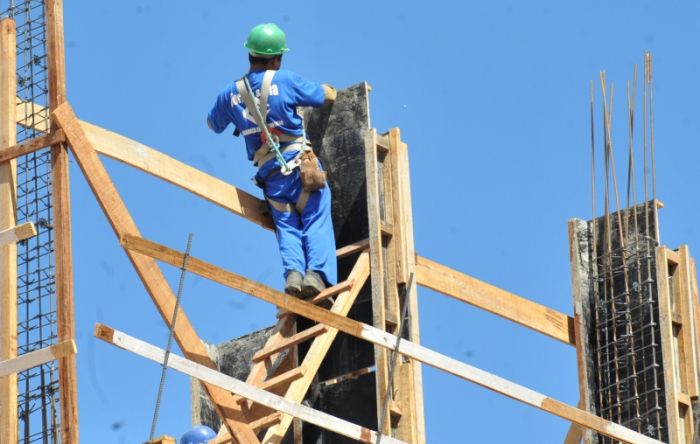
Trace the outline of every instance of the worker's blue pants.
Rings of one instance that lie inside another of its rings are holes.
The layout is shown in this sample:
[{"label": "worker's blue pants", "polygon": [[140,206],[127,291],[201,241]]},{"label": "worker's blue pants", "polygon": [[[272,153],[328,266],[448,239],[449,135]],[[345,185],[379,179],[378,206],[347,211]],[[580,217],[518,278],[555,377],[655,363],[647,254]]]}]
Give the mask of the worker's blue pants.
[{"label": "worker's blue pants", "polygon": [[297,167],[292,173],[286,176],[278,172],[271,174],[264,182],[264,190],[266,197],[278,203],[289,204],[288,211],[281,211],[270,205],[283,265],[285,278],[290,271],[296,270],[304,274],[307,269],[319,272],[327,284],[334,285],[337,281],[337,272],[336,251],[333,226],[331,215],[331,192],[327,184],[320,190],[310,193],[307,203],[300,213],[294,209],[303,190],[299,169]]}]

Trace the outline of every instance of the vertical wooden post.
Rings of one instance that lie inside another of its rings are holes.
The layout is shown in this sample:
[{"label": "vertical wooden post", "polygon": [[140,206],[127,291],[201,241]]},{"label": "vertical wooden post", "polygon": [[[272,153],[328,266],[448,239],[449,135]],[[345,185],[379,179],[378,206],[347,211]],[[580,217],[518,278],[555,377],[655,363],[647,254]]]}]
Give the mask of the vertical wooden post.
[{"label": "vertical wooden post", "polygon": [[[0,23],[0,149],[16,144],[16,111],[15,98],[17,93],[16,86],[16,29],[14,21],[10,19],[2,19]],[[17,270],[16,243],[0,246],[0,361],[11,359],[17,356]],[[17,410],[17,375],[13,374],[0,378],[0,443],[18,443]],[[16,162],[12,160],[0,164],[0,230],[14,227],[16,223]]]},{"label": "vertical wooden post", "polygon": [[[380,188],[380,182],[382,178],[379,173],[376,130],[373,129],[367,132],[365,142],[365,160],[367,191],[367,202],[369,225],[369,242],[371,274],[373,326],[385,331],[386,325],[384,260],[383,253],[382,221],[380,207],[381,203]],[[378,423],[382,415],[381,408],[388,393],[389,382],[388,377],[388,366],[387,353],[384,348],[375,346],[376,397],[378,417]],[[382,428],[376,429],[381,433],[390,435],[391,431],[390,422],[388,418]]]},{"label": "vertical wooden post", "polygon": [[[72,264],[69,175],[69,163],[67,146],[62,143],[52,146],[52,185],[54,220],[55,261],[58,341],[73,340],[75,335]],[[49,105],[51,112],[66,100],[65,57],[64,45],[62,0],[46,0],[46,13],[48,61]],[[61,441],[65,444],[78,444],[77,374],[75,354],[59,360],[59,379],[61,422]]]},{"label": "vertical wooden post", "polygon": [[693,429],[692,395],[696,394],[697,374],[692,357],[694,353],[691,333],[694,328],[690,319],[690,299],[691,287],[689,270],[685,269],[690,260],[687,248],[682,248],[682,255],[663,246],[659,246],[656,251],[657,263],[657,285],[659,301],[659,320],[663,361],[666,408],[670,443],[692,443]]},{"label": "vertical wooden post", "polygon": [[[403,324],[402,316],[404,306],[408,309],[408,327],[404,330],[405,338],[413,342],[419,342],[419,333],[416,282],[415,276],[405,296],[400,296],[415,270],[416,264],[414,243],[407,144],[400,141],[400,129],[394,128],[384,135],[378,136],[374,130],[368,133],[365,148],[370,253],[372,268],[372,301],[374,326],[394,334],[399,334],[399,326]],[[385,420],[382,432],[408,442],[425,442],[425,435],[423,413],[422,379],[420,363],[407,358],[389,359],[386,351],[375,348],[378,421]],[[389,381],[389,367],[394,366],[392,377]]]},{"label": "vertical wooden post", "polygon": [[[397,282],[405,285],[409,284],[410,276],[413,275],[413,281],[406,294],[406,300],[402,302],[408,305],[409,321],[408,330],[408,340],[416,343],[420,341],[417,284],[415,273],[416,257],[414,239],[412,203],[410,184],[410,174],[408,146],[400,140],[400,129],[394,128],[389,131],[389,143],[392,168],[392,175],[395,245],[397,257],[396,270]],[[426,442],[425,431],[422,380],[422,371],[420,362],[413,360],[404,362],[403,357],[399,362],[394,384],[401,388],[396,397],[405,413],[399,424],[397,437],[412,442]],[[398,309],[402,310],[400,303]]]},{"label": "vertical wooden post", "polygon": [[[589,332],[591,328],[591,306],[590,302],[591,268],[589,250],[590,252],[589,226],[587,222],[579,219],[570,219],[568,223],[568,231],[574,314],[575,342],[577,357],[579,392],[579,409],[595,413],[593,394],[591,389],[593,377],[590,372],[593,367],[592,354],[588,340]],[[594,434],[591,430],[582,431],[576,423],[572,423],[570,430],[564,442],[566,444],[582,441],[586,444],[596,441]]]}]

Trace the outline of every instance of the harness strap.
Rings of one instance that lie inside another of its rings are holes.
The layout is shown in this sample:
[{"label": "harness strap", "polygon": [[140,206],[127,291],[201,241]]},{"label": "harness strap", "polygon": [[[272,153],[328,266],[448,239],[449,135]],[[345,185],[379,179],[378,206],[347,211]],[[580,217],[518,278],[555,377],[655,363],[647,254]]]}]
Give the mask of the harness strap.
[{"label": "harness strap", "polygon": [[279,202],[272,199],[266,196],[266,199],[269,205],[274,209],[280,212],[291,212],[295,211],[295,207],[292,204],[288,203]]},{"label": "harness strap", "polygon": [[258,126],[261,126],[261,121],[260,123],[257,114],[253,111],[256,105],[252,96],[248,92],[243,79],[239,79],[241,80],[236,81],[236,87],[244,102],[246,106],[246,113],[251,116]]},{"label": "harness strap", "polygon": [[275,70],[266,70],[263,78],[261,88],[261,92],[260,103],[261,113],[263,117],[263,122],[265,125],[267,121],[268,107],[268,100],[271,87],[272,80],[275,74]]},{"label": "harness strap", "polygon": [[[262,166],[270,160],[275,159],[275,154],[270,151],[268,144],[262,144],[259,149],[255,152],[253,160],[254,166]],[[303,145],[303,137],[299,136],[292,136],[294,137],[285,138],[285,142],[290,142],[290,144],[279,150],[282,154],[293,151],[303,149],[299,145]],[[280,136],[280,142],[282,139]]]},{"label": "harness strap", "polygon": [[302,213],[308,202],[309,197],[310,193],[306,191],[302,191],[297,202],[295,206],[296,211],[300,214]]},{"label": "harness strap", "polygon": [[[260,109],[263,119],[261,123],[257,113],[253,111],[256,106],[255,100],[246,87],[244,79],[236,80],[236,87],[246,106],[246,113],[251,116],[262,132],[263,125],[267,125],[268,105],[269,95],[273,78],[275,74],[275,70],[267,70],[264,75],[261,87],[260,100]],[[280,149],[281,153],[289,152],[293,149],[300,149],[295,146],[301,144],[303,149],[304,140],[304,136],[298,136],[281,133],[274,134],[280,143],[290,143],[284,149]],[[275,157],[267,143],[262,143],[254,155],[253,162],[255,166],[261,166]]]},{"label": "harness strap", "polygon": [[293,212],[295,211],[300,214],[302,213],[308,202],[309,197],[310,193],[306,191],[302,191],[296,204],[294,205],[287,203],[276,201],[266,196],[267,201],[272,208],[280,212]]}]

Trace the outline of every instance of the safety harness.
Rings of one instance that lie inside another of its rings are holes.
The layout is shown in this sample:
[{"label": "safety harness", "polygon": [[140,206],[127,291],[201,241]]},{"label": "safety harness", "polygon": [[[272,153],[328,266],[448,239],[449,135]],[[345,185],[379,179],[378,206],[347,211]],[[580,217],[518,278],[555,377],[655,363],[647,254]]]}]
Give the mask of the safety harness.
[{"label": "safety harness", "polygon": [[[306,149],[310,150],[306,143],[305,135],[297,136],[285,134],[267,125],[268,102],[272,81],[275,74],[275,70],[267,70],[264,74],[260,92],[260,98],[259,102],[255,99],[253,91],[246,76],[236,82],[236,88],[246,106],[246,112],[251,115],[260,129],[262,143],[260,147],[255,153],[253,159],[254,165],[259,168],[269,161],[276,158],[280,164],[280,171],[284,174],[288,174],[301,164],[300,159]],[[310,192],[303,190],[300,195],[296,205],[273,200],[265,196],[269,206],[281,212],[289,212],[296,211],[301,214],[308,201]],[[298,150],[298,155],[288,162],[283,157],[284,153],[292,152]],[[279,143],[288,143],[284,148],[280,147]]]}]

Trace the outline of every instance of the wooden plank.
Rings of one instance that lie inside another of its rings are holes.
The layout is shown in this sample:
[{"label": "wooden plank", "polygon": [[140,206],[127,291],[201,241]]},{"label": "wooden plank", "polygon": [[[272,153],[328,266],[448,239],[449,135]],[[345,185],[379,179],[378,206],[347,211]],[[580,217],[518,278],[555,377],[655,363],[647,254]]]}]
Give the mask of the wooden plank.
[{"label": "wooden plank", "polygon": [[689,408],[693,405],[692,404],[690,396],[683,392],[678,392],[677,395],[679,403]]},{"label": "wooden plank", "polygon": [[[314,339],[306,353],[302,365],[307,371],[302,379],[295,380],[285,393],[284,397],[294,402],[302,402],[332,344],[338,333],[338,329],[328,328],[326,332]],[[347,316],[369,275],[369,254],[365,251],[358,258],[347,279],[348,282],[353,282],[352,286],[338,295],[334,304],[329,313],[343,317]],[[263,440],[266,444],[281,443],[293,419],[291,416],[284,416],[280,423],[268,430]]]},{"label": "wooden plank", "polygon": [[[384,155],[380,162],[382,166],[379,178],[381,185],[379,199],[383,208],[382,214],[381,227],[383,238],[384,283],[385,287],[384,300],[387,325],[384,329],[395,333],[399,323],[400,311],[399,295],[397,285],[397,268],[398,264],[397,249],[397,232],[401,230],[401,222],[396,220],[394,210],[397,203],[397,198],[394,188],[393,177],[395,173],[394,169],[396,145],[400,143],[398,136],[398,128],[394,128],[389,131],[390,151]],[[393,400],[393,392],[404,390],[394,385],[395,390],[390,394]],[[393,321],[394,325],[390,327],[388,323]],[[395,384],[397,374],[393,377]],[[412,440],[409,435],[408,440]]]},{"label": "wooden plank", "polygon": [[700,304],[698,288],[697,275],[695,261],[692,257],[690,260],[691,290],[691,296],[693,311],[695,330],[694,337],[696,350],[698,350],[698,357],[696,364],[700,369]]},{"label": "wooden plank", "polygon": [[[411,286],[407,289],[404,304],[408,304],[408,324],[405,328],[408,340],[420,343],[417,296],[417,287],[415,283],[415,252],[413,226],[413,216],[411,198],[408,146],[400,140],[400,130],[394,127],[388,133],[390,168],[390,177],[392,193],[392,201],[388,210],[392,213],[395,229],[390,245],[394,255],[394,276],[395,284],[408,285],[410,275],[414,276]],[[421,366],[419,362],[412,360],[397,360],[393,385],[396,401],[404,407],[401,419],[396,425],[396,436],[411,442],[425,442],[425,432]],[[397,303],[397,318],[400,318],[401,304]]]},{"label": "wooden plank", "polygon": [[664,382],[669,439],[670,443],[680,443],[684,436],[680,419],[679,402],[677,391],[677,384],[678,364],[676,355],[674,351],[674,339],[672,319],[672,305],[669,284],[670,277],[668,266],[669,260],[667,247],[660,246],[656,248],[657,271],[657,286],[659,305],[659,325],[661,340],[662,357],[664,373]]},{"label": "wooden plank", "polygon": [[[595,430],[607,436],[627,443],[642,444],[660,444],[657,440],[645,436],[620,425],[616,424],[507,380],[449,357],[407,340],[400,340],[398,348],[399,353],[524,403],[565,419]],[[195,274],[286,309],[302,316],[387,349],[394,349],[398,339],[395,336],[369,325],[348,318],[339,314],[325,310],[229,271],[215,266],[193,256],[188,256],[188,270]],[[122,244],[125,248],[151,257],[177,267],[181,265],[183,258],[183,253],[142,238],[127,235],[122,238]]]},{"label": "wooden plank", "polygon": [[524,298],[422,257],[418,256],[417,261],[416,274],[418,284],[465,302],[489,312],[505,318],[570,345],[575,345],[574,321],[572,317]]},{"label": "wooden plank", "polygon": [[[376,432],[294,402],[270,393],[175,354],[171,354],[168,363],[168,367],[183,373],[207,383],[238,394],[270,408],[301,419],[305,421],[350,438],[366,443],[376,442],[379,437]],[[164,358],[165,351],[99,323],[95,330],[95,337],[121,348],[161,364]],[[381,442],[399,444],[404,442],[388,436],[381,436]]]},{"label": "wooden plank", "polygon": [[177,442],[175,438],[171,436],[167,435],[163,435],[165,436],[158,437],[151,441],[149,441],[144,444],[177,444]]},{"label": "wooden plank", "polygon": [[81,122],[89,140],[99,153],[126,164],[188,191],[253,222],[267,229],[274,230],[274,225],[266,209],[266,205],[264,201],[221,180],[205,173],[147,146],[115,133],[85,122]]},{"label": "wooden plank", "polygon": [[[382,252],[384,287],[383,299],[385,314],[385,324],[382,329],[397,335],[401,320],[401,316],[397,272],[399,261],[397,243],[403,239],[402,231],[403,225],[396,211],[399,203],[394,188],[396,172],[396,151],[400,140],[398,128],[393,128],[383,138],[389,149],[378,156],[378,165],[382,166],[378,170],[380,211],[381,218],[380,227],[383,237],[382,243],[383,247]],[[404,396],[409,395],[412,389],[412,381],[407,381],[402,368],[406,365],[402,361],[387,354],[387,367],[385,371],[387,375],[386,393],[385,398],[378,398],[377,409],[377,415],[378,421],[383,421],[387,430],[393,429],[394,436],[412,442],[417,441],[412,429],[412,418],[408,418],[404,421],[400,422],[397,417],[391,416],[391,406],[397,404],[396,395],[400,394]],[[390,365],[394,365],[392,380],[388,378]]]},{"label": "wooden plank", "polygon": [[314,326],[285,339],[277,342],[271,346],[267,346],[255,353],[251,360],[254,362],[259,362],[285,349],[295,346],[300,343],[304,342],[320,335],[327,331],[327,327],[321,323]]},{"label": "wooden plank", "polygon": [[[420,333],[418,299],[416,272],[416,253],[415,249],[410,171],[408,147],[405,143],[401,142],[396,146],[396,174],[398,182],[395,189],[398,193],[400,216],[402,223],[402,248],[401,253],[402,257],[398,280],[407,284],[412,274],[414,284],[407,288],[407,298],[409,318],[409,330],[408,337],[413,342],[420,343]],[[407,414],[412,416],[415,432],[415,442],[426,442],[426,437],[422,377],[422,368],[419,361],[410,360],[410,368],[401,371],[407,373],[405,377],[413,379],[412,390],[405,400],[400,392],[398,398],[403,404],[411,406],[412,410],[408,410]]]},{"label": "wooden plank", "polygon": [[0,245],[4,245],[13,244],[23,240],[27,239],[36,235],[36,230],[32,222],[28,222],[11,228],[0,230]]},{"label": "wooden plank", "polygon": [[250,423],[251,428],[257,431],[267,428],[273,425],[277,424],[281,421],[282,415],[280,412],[277,412],[272,414],[265,417],[259,419]]},{"label": "wooden plank", "polygon": [[0,149],[0,162],[4,162],[33,152],[49,146],[65,142],[65,136],[62,130],[57,130],[41,136],[36,137],[24,142]]},{"label": "wooden plank", "polygon": [[317,305],[322,302],[329,299],[334,296],[351,289],[354,285],[354,281],[352,279],[348,279],[333,286],[325,289],[315,296],[311,298],[307,299],[307,301],[315,305]]},{"label": "wooden plank", "polygon": [[[308,302],[316,305],[342,292],[350,289],[355,283],[351,280],[346,280],[335,285],[331,287],[325,289],[315,296],[311,298],[307,299]],[[287,313],[283,311],[279,311],[276,317],[280,318],[287,315]]]},{"label": "wooden plank", "polygon": [[367,367],[356,370],[337,377],[322,381],[319,384],[325,387],[327,387],[341,382],[358,378],[360,376],[370,373],[374,371],[374,367],[373,366]]},{"label": "wooden plank", "polygon": [[[16,119],[14,101],[17,93],[16,84],[16,32],[14,20],[4,18],[0,23],[0,148],[16,145]],[[17,357],[17,255],[15,242],[0,246],[0,361],[6,361]],[[0,378],[0,443],[18,443],[17,377],[15,373]],[[0,230],[12,229],[16,224],[16,162],[11,160],[0,164]]]},{"label": "wooden plank", "polygon": [[[305,370],[304,377],[293,382],[289,387],[284,395],[285,398],[295,402],[301,402],[304,398],[337,334],[337,330],[332,329],[314,339],[308,350],[302,365]],[[336,302],[331,309],[331,312],[346,316],[360,292],[369,274],[369,262],[368,253],[366,252],[360,255],[345,281],[352,284],[336,298]],[[287,316],[279,321],[272,335],[268,340],[264,348],[272,347],[289,337],[294,335],[296,316],[291,317]],[[285,416],[280,423],[267,432],[264,442],[269,443],[279,442],[285,434],[290,425],[291,416]],[[259,387],[265,384],[264,379],[269,376],[266,366],[259,362],[254,364],[247,379],[247,383]],[[253,404],[250,409],[250,417],[255,418],[270,414],[269,412]],[[217,438],[219,442],[225,442],[227,435],[222,429]],[[296,360],[295,352],[290,356]]]},{"label": "wooden plank", "polygon": [[[16,100],[16,120],[17,124],[25,128],[31,128],[41,133],[47,133],[51,130],[50,126],[50,122],[48,118],[49,112],[48,108],[38,104],[30,102],[24,102],[21,98],[17,97]],[[42,119],[37,119],[36,116],[42,116]]]},{"label": "wooden plank", "polygon": [[362,252],[369,248],[369,239],[366,239],[353,243],[337,249],[336,254],[338,259]]},{"label": "wooden plank", "polygon": [[675,251],[668,248],[667,247],[665,252],[667,261],[668,262],[672,263],[674,265],[678,265],[680,262],[680,258],[679,254]]},{"label": "wooden plank", "polygon": [[0,377],[18,373],[25,370],[41,365],[66,356],[74,355],[78,351],[73,340],[63,342],[24,354],[9,360],[0,361]]},{"label": "wooden plank", "polygon": [[[57,333],[58,341],[72,340],[75,336],[71,224],[69,166],[69,157],[66,144],[61,142],[51,146],[53,225]],[[65,54],[63,24],[63,0],[46,0],[45,5],[48,71],[48,92],[49,108],[52,112],[66,100]],[[77,365],[75,356],[71,355],[58,360],[58,380],[61,409],[61,440],[63,444],[75,444],[79,443],[77,376]],[[54,122],[51,130],[56,131]]]},{"label": "wooden plank", "polygon": [[688,245],[683,245],[679,247],[679,255],[680,259],[679,268],[680,273],[679,278],[679,293],[680,298],[679,302],[682,325],[682,331],[685,354],[685,358],[682,362],[685,367],[686,383],[686,393],[692,397],[697,397],[700,393],[700,384],[698,377],[700,370],[698,366],[698,352],[695,334],[696,330],[694,311],[693,285],[692,268],[690,253]]},{"label": "wooden plank", "polygon": [[394,399],[391,399],[388,404],[389,411],[391,418],[392,424],[399,421],[404,415],[403,410],[399,402]]},{"label": "wooden plank", "polygon": [[397,229],[396,229],[392,240],[394,244],[396,252],[396,270],[397,282],[401,284],[407,284],[409,272],[406,262],[408,258],[407,223],[409,218],[412,219],[412,212],[406,208],[407,192],[410,196],[410,189],[405,189],[404,176],[409,174],[401,164],[407,156],[406,150],[402,150],[402,145],[400,139],[400,132],[398,128],[394,128],[389,131],[389,136],[388,136],[390,148],[388,155],[391,161],[390,166],[391,175],[390,177],[393,196],[391,206],[392,218]]},{"label": "wooden plank", "polygon": [[679,419],[681,430],[687,444],[692,442],[694,429],[691,398],[689,393],[693,391],[697,394],[697,369],[695,365],[695,354],[693,333],[694,328],[690,305],[691,289],[689,265],[690,258],[687,246],[680,246],[676,253],[678,261],[674,271],[672,296],[672,308],[673,314],[677,314],[680,319],[680,323],[676,325],[673,332],[676,358],[678,367],[676,394],[679,404]]},{"label": "wooden plank", "polygon": [[583,436],[583,429],[577,423],[572,423],[568,430],[564,440],[563,444],[579,444]]},{"label": "wooden plank", "polygon": [[283,385],[287,385],[293,381],[298,379],[302,377],[305,373],[305,369],[303,366],[294,368],[276,376],[262,383],[259,387],[264,390],[271,391]]},{"label": "wooden plank", "polygon": [[[75,158],[115,233],[119,237],[129,234],[139,236],[139,231],[97,154],[68,103],[64,103],[51,115],[65,132],[68,141],[73,151]],[[127,251],[128,256],[164,321],[169,324],[175,305],[175,296],[155,261],[142,255]],[[253,431],[247,425],[246,419],[230,393],[217,387],[204,385],[204,387],[217,412],[226,425],[240,443],[259,443]],[[174,330],[174,336],[178,344],[188,358],[210,367],[215,367],[205,347],[184,312],[180,311],[177,324]]]},{"label": "wooden plank", "polygon": [[[274,327],[270,336],[266,342],[265,346],[271,345],[285,338],[293,335],[296,331],[296,315],[292,313],[291,314],[280,319]],[[254,363],[246,380],[247,383],[258,387],[266,379],[270,376],[266,365],[258,364]]]},{"label": "wooden plank", "polygon": [[[380,211],[381,199],[380,201],[379,169],[377,155],[377,139],[376,130],[372,129],[365,134],[365,162],[366,174],[367,206],[369,225],[369,244],[371,277],[373,325],[381,330],[386,330],[385,293],[385,286],[382,227]],[[381,409],[387,396],[389,383],[388,376],[388,357],[386,351],[381,347],[374,346],[375,359],[376,399],[378,422],[381,415]],[[390,425],[388,420],[381,432],[390,433]]]},{"label": "wooden plank", "polygon": [[[590,302],[590,284],[592,280],[590,262],[590,232],[588,222],[578,219],[570,219],[568,225],[569,251],[573,298],[575,338],[585,338],[589,336],[590,320],[592,320]],[[590,412],[594,411],[594,399],[595,393],[591,390],[593,386],[593,377],[588,370],[593,368],[592,355],[588,341],[579,339],[575,343],[576,350],[579,392],[579,408]],[[565,439],[565,444],[579,443],[583,438],[585,444],[591,444],[597,440],[590,431],[585,431],[573,422]]]},{"label": "wooden plank", "polygon": [[[124,136],[84,121],[80,121],[89,140],[98,153],[128,165],[181,188],[270,230],[274,230],[274,225],[267,211],[264,201],[221,180],[175,159],[154,149]],[[21,102],[17,104],[18,116],[16,121],[19,125],[45,131],[49,129],[41,125],[33,125],[28,120],[31,111],[40,112],[44,109],[39,105]]]}]

